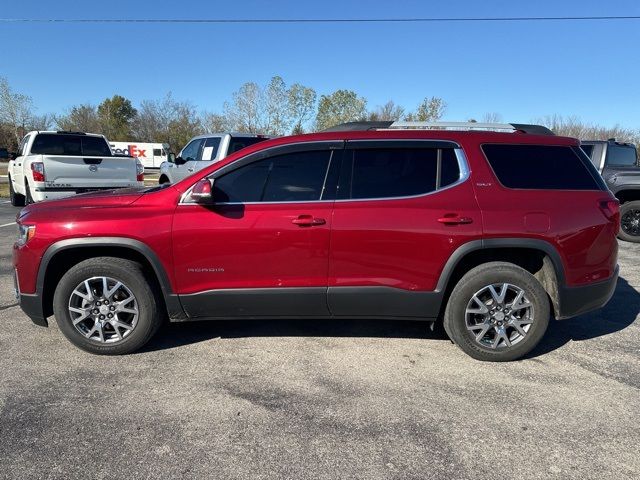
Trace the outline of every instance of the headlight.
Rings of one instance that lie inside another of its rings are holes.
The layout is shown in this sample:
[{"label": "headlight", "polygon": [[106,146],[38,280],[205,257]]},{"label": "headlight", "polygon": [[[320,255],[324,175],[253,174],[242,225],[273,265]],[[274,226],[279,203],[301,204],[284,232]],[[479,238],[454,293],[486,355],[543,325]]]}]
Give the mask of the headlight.
[{"label": "headlight", "polygon": [[27,243],[35,234],[36,229],[35,225],[30,225],[22,224],[18,223],[18,243],[23,244]]}]

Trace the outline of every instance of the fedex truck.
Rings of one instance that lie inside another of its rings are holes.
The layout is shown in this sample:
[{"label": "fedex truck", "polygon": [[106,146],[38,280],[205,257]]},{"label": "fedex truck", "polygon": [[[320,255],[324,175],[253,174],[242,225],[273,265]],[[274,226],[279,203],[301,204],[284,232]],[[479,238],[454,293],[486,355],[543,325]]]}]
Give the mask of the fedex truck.
[{"label": "fedex truck", "polygon": [[111,149],[115,155],[125,155],[134,157],[139,159],[145,168],[159,168],[161,163],[169,160],[170,148],[169,144],[155,143],[141,143],[133,142],[110,142]]}]

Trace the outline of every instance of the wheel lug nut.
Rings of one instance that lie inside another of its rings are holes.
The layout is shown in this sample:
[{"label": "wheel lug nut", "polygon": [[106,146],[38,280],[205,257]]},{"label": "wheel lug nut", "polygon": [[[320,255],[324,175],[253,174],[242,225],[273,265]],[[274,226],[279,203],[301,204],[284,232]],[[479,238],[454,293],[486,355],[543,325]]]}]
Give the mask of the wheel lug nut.
[{"label": "wheel lug nut", "polygon": [[104,315],[100,315],[99,317],[102,321],[105,317]]},{"label": "wheel lug nut", "polygon": [[112,305],[109,309],[112,311],[116,310],[115,309],[114,305],[113,307]]},{"label": "wheel lug nut", "polygon": [[110,312],[107,316],[108,318],[112,318],[113,316]]}]

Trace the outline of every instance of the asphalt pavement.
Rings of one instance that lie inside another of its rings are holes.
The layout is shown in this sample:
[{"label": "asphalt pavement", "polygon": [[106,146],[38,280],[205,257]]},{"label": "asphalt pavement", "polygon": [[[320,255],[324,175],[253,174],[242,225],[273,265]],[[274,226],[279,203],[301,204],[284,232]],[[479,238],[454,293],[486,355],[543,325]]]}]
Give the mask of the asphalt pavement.
[{"label": "asphalt pavement", "polygon": [[[640,244],[620,243],[621,278],[612,301],[603,310],[574,319],[552,323],[540,346],[524,361],[502,364],[480,363],[468,357],[439,333],[432,333],[421,323],[368,321],[244,321],[167,325],[143,352],[121,357],[100,357],[81,352],[64,339],[53,321],[48,329],[34,326],[15,304],[12,292],[11,246],[15,237],[15,226],[0,227],[0,478],[75,478],[366,479],[640,479],[640,283]],[[0,203],[0,226],[14,221],[17,208]]]}]

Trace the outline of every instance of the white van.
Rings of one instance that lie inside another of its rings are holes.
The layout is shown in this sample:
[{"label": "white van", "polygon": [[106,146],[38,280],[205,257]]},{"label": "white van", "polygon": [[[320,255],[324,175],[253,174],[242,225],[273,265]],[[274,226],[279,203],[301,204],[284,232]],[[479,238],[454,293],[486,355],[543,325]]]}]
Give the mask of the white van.
[{"label": "white van", "polygon": [[131,156],[139,159],[145,168],[159,168],[162,163],[169,160],[169,156],[171,152],[169,144],[163,143],[143,143],[130,141],[132,142],[110,142],[110,147],[115,155],[120,155]]}]

